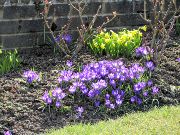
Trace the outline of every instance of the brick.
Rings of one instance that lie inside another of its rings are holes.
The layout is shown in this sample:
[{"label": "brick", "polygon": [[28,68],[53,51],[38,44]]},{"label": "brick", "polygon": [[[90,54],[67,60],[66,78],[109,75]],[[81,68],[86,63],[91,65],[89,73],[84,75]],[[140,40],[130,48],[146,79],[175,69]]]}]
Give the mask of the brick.
[{"label": "brick", "polygon": [[[33,33],[13,34],[6,34],[0,35],[0,47],[1,45],[3,49],[7,49],[22,48],[30,48],[45,44],[44,43],[44,36],[43,32],[35,32],[37,33]],[[78,36],[79,36],[77,31],[73,30],[71,30],[70,29],[69,34],[71,34],[73,38],[73,40],[77,40]],[[51,43],[51,45],[53,44],[53,40],[51,41],[48,39],[53,39],[49,33],[47,31],[46,35],[46,39],[45,43],[47,44]],[[125,27],[109,27],[107,30],[119,31],[121,29]],[[132,26],[126,26],[126,28],[132,28]],[[57,34],[60,32],[58,31],[55,33]],[[134,28],[136,28],[135,26]]]},{"label": "brick", "polygon": [[[11,6],[5,6],[3,10],[4,10],[3,14],[3,18],[6,19],[17,19],[28,18],[37,17],[38,15],[37,11],[35,10],[35,6],[33,5],[13,5]],[[67,4],[55,4],[51,6],[49,11],[49,15],[47,16],[52,16],[54,13],[54,9],[56,10],[55,15],[58,16],[67,16],[69,12],[70,8],[71,7]],[[43,8],[43,5],[40,11],[41,12]]]},{"label": "brick", "polygon": [[13,34],[5,35],[1,36],[1,40],[3,48],[3,49],[7,48],[5,49],[20,48],[26,48],[36,46],[39,44],[43,44],[43,36],[41,32],[41,34],[37,33],[33,33],[35,34]]},{"label": "brick", "polygon": [[33,5],[27,5],[21,6],[16,5],[12,6],[6,6],[4,7],[3,18],[6,19],[17,19],[29,17],[35,17],[37,13],[35,9],[35,6]]},{"label": "brick", "polygon": [[[0,34],[7,34],[24,33],[29,33],[42,32],[44,28],[43,23],[43,21],[44,20],[36,18],[38,19],[28,19],[16,20],[12,20],[0,21]],[[133,26],[137,26],[145,24],[144,22],[139,15],[140,14],[119,14],[112,22],[107,25],[107,27]],[[69,28],[72,30],[76,30],[78,26],[79,28],[80,26],[80,20],[78,16],[72,16],[71,19],[71,23]],[[57,30],[60,30],[68,21],[68,17],[58,17],[55,23],[57,24]],[[99,15],[95,23],[95,27],[97,27],[101,25],[106,19],[106,15],[107,16],[110,18],[113,16],[108,14],[103,16]],[[84,23],[85,22],[86,22],[90,23],[93,17],[91,16],[83,16]],[[52,19],[49,19],[49,22],[52,22]]]}]

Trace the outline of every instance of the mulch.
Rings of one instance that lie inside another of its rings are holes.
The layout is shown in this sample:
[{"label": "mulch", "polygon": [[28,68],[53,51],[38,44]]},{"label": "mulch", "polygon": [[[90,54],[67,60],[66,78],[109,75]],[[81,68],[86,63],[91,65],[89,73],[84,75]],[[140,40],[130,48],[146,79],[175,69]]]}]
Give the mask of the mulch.
[{"label": "mulch", "polygon": [[[53,48],[48,45],[45,46],[22,51],[21,50],[20,55],[22,60],[20,69],[11,72],[4,75],[0,77],[0,135],[5,130],[10,130],[13,134],[18,135],[31,135],[43,133],[47,131],[48,129],[62,127],[68,124],[74,124],[77,122],[95,122],[101,119],[105,119],[111,116],[105,114],[101,114],[92,115],[93,108],[89,108],[89,112],[87,112],[82,120],[76,119],[72,112],[61,111],[61,112],[47,108],[43,110],[41,101],[41,97],[45,90],[48,90],[57,85],[57,78],[58,76],[57,71],[61,69],[65,63],[67,59],[61,55],[53,52]],[[179,42],[179,37],[177,37],[171,41],[168,46],[165,50],[160,60],[160,63],[152,75],[153,81],[160,87],[161,91],[159,98],[159,105],[176,104],[180,103],[180,63],[176,59],[180,57],[180,43],[177,45],[172,42],[176,41]],[[22,79],[23,70],[24,71],[32,68],[37,71],[43,73],[44,75],[43,81],[34,85],[33,87],[29,87]],[[74,63],[83,63],[85,64],[93,61],[97,61],[97,58],[89,52],[85,51],[81,51]],[[98,60],[108,59],[110,58],[104,57],[100,57]],[[126,112],[120,112],[116,116],[124,114]]]}]

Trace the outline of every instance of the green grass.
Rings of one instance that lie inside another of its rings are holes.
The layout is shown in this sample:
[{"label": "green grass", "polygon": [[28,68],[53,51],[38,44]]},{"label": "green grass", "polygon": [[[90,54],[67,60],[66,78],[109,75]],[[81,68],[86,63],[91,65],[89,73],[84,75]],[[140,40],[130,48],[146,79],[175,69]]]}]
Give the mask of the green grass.
[{"label": "green grass", "polygon": [[139,113],[130,114],[126,116],[118,118],[119,119],[113,120],[103,121],[93,125],[89,124],[85,125],[84,124],[80,124],[72,126],[67,126],[61,129],[57,130],[53,130],[49,133],[46,134],[49,135],[180,135],[180,106],[175,106],[167,107],[168,106],[160,108],[156,108],[148,112],[137,112]]}]

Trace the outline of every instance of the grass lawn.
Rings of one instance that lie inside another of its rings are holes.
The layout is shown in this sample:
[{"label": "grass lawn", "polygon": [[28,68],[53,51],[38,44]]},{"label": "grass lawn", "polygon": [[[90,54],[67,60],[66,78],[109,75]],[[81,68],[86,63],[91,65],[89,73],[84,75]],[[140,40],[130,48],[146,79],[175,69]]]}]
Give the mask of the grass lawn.
[{"label": "grass lawn", "polygon": [[71,126],[67,126],[61,129],[57,130],[53,130],[49,133],[46,134],[49,135],[180,135],[180,106],[176,106],[166,107],[168,106],[160,108],[156,108],[148,112],[141,112],[127,115],[123,117],[117,118],[119,119],[113,120],[103,121],[93,125],[89,124],[86,125],[82,124],[75,125]]}]

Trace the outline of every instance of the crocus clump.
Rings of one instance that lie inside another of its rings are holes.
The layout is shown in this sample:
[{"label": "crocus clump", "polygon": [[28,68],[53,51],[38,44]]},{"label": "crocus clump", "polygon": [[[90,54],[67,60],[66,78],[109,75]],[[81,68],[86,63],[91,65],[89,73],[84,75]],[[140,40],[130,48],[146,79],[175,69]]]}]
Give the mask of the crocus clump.
[{"label": "crocus clump", "polygon": [[[53,89],[48,92],[45,92],[42,98],[46,105],[52,105],[58,108],[63,106],[63,101],[68,99],[72,99],[73,96],[77,96],[78,98],[83,97],[87,99],[86,105],[89,102],[91,104],[93,103],[95,107],[104,106],[110,109],[115,109],[119,107],[124,103],[128,102],[139,105],[143,103],[144,101],[157,94],[159,90],[153,83],[148,74],[155,68],[154,62],[148,61],[144,66],[139,63],[134,63],[130,65],[125,65],[121,60],[117,60],[111,61],[104,60],[94,63],[90,63],[81,67],[83,68],[78,72],[69,67],[73,65],[69,60],[66,64],[70,69],[60,71],[59,73],[58,84],[57,88]],[[82,106],[77,109],[79,115],[81,115],[84,110]]]},{"label": "crocus clump", "polygon": [[153,51],[154,50],[151,50],[149,46],[141,46],[143,47],[138,47],[136,50],[136,56],[139,57],[150,55]]},{"label": "crocus clump", "polygon": [[61,40],[64,40],[66,44],[71,44],[72,40],[72,36],[69,34],[63,34],[62,36],[58,35],[56,36],[55,40],[58,44]]},{"label": "crocus clump", "polygon": [[38,74],[36,72],[29,70],[27,72],[26,70],[23,74],[23,77],[25,77],[27,82],[30,84],[34,82],[34,81],[38,81],[40,79]]}]

